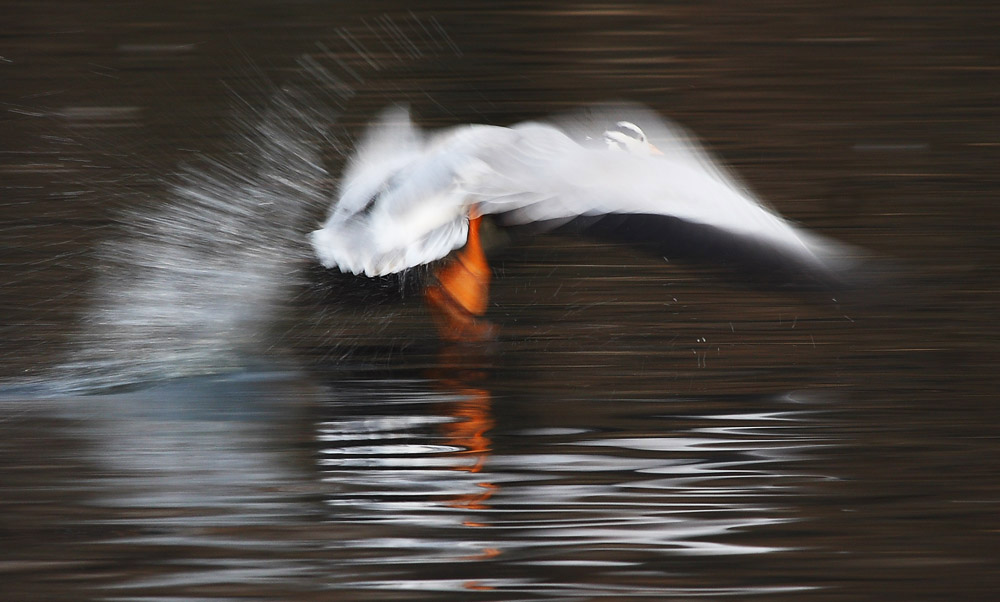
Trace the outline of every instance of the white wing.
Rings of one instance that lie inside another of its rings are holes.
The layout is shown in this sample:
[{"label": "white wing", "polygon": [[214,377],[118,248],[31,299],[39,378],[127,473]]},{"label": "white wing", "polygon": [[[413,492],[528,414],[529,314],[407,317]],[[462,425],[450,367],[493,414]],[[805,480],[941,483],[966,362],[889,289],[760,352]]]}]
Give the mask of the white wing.
[{"label": "white wing", "polygon": [[[796,228],[763,205],[681,131],[657,119],[657,145],[665,154],[642,156],[607,149],[604,144],[580,145],[560,130],[541,124],[523,124],[512,129],[521,136],[512,147],[497,149],[482,159],[495,171],[490,177],[477,180],[478,187],[466,191],[483,214],[503,214],[506,224],[544,223],[558,226],[576,218],[609,215],[658,216],[713,229],[712,244],[732,243],[735,252],[761,256],[768,253],[816,270],[836,272],[846,268],[848,248]],[[648,116],[639,122],[645,131],[652,121]],[[663,237],[673,234],[664,230]]]}]

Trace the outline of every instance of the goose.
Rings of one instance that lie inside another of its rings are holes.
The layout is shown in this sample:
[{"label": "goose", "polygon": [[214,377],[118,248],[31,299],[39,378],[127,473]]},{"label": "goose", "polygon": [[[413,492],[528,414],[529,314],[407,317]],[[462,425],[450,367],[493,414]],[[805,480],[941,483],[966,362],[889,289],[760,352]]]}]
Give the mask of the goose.
[{"label": "goose", "polygon": [[851,250],[847,246],[803,230],[771,210],[717,162],[682,128],[644,107],[613,105],[545,123],[532,121],[509,126],[463,125],[428,133],[415,126],[406,107],[389,107],[371,124],[344,170],[336,199],[322,227],[309,235],[317,259],[324,267],[369,278],[384,277],[448,257],[434,273],[435,283],[424,290],[442,337],[456,341],[491,336],[493,327],[480,318],[486,310],[491,272],[480,239],[481,220],[488,215],[502,226],[589,233],[623,240],[667,254],[721,259],[768,272],[791,270],[811,278],[834,280],[851,268]]}]

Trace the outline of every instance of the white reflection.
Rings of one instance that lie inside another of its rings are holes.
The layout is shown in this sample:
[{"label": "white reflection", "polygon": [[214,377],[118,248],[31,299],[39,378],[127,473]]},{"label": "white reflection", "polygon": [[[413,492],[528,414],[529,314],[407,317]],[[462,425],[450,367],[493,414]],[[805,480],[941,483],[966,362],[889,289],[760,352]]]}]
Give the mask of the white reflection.
[{"label": "white reflection", "polygon": [[[794,550],[795,544],[774,534],[799,519],[788,504],[827,477],[795,467],[835,441],[815,431],[812,412],[761,409],[676,416],[670,401],[638,403],[617,412],[613,401],[582,416],[552,407],[567,424],[561,427],[515,425],[508,433],[480,432],[490,443],[484,447],[454,436],[455,426],[470,422],[456,410],[465,402],[488,399],[488,393],[473,381],[450,379],[395,386],[384,382],[367,392],[364,415],[322,425],[319,436],[325,445],[318,463],[337,492],[326,499],[334,521],[363,527],[364,537],[338,543],[363,551],[353,561],[352,587],[444,591],[473,584],[510,593],[520,591],[517,582],[532,583],[532,566],[553,569],[586,567],[604,576],[546,584],[563,595],[593,587],[603,595],[615,592],[616,572],[628,568],[661,580],[670,572],[671,559],[752,557]],[[676,588],[676,596],[799,591],[808,587]],[[481,562],[502,562],[511,578],[492,581],[471,579]],[[412,403],[389,407],[376,402],[379,386],[398,403],[412,389]],[[471,576],[468,582],[433,578],[459,566]],[[497,425],[487,414],[476,417],[472,423]],[[431,390],[444,390],[439,401],[426,393]],[[770,399],[758,405],[773,406],[784,402]],[[538,592],[543,585],[536,583],[524,591]],[[478,408],[488,412],[495,402]],[[557,404],[537,399],[537,405]],[[506,444],[492,443],[499,436]]]},{"label": "white reflection", "polygon": [[[289,559],[282,561],[272,557],[277,549],[298,550],[304,543],[294,537],[294,526],[311,520],[317,508],[303,494],[316,488],[307,458],[294,450],[295,424],[301,420],[302,407],[315,393],[308,385],[285,376],[254,375],[189,379],[135,393],[77,398],[60,405],[63,415],[77,425],[73,430],[87,442],[79,454],[96,468],[91,475],[80,475],[80,484],[86,484],[87,505],[95,509],[89,523],[104,526],[106,534],[93,543],[107,550],[131,549],[141,570],[127,572],[101,587],[140,592],[166,587],[182,593],[204,585],[216,586],[237,583],[293,583],[305,577],[307,564]],[[183,567],[170,565],[171,550],[186,550]],[[275,537],[275,529],[289,530],[285,536]]]}]

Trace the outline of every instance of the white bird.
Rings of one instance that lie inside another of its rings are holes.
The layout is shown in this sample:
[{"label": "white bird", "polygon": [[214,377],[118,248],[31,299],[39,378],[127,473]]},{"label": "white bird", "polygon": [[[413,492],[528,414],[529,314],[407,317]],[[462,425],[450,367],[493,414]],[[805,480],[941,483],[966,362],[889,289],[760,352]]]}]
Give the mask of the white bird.
[{"label": "white bird", "polygon": [[[508,127],[473,125],[455,127],[428,135],[414,126],[406,109],[389,109],[369,129],[343,174],[338,198],[322,228],[311,234],[311,243],[322,266],[373,278],[396,273],[440,259],[466,245],[465,257],[486,263],[478,247],[478,217],[494,214],[503,225],[535,225],[545,228],[583,224],[594,231],[663,249],[705,255],[718,255],[744,263],[764,262],[769,268],[793,266],[799,271],[828,276],[843,272],[849,264],[847,248],[796,228],[764,205],[705,153],[683,130],[644,108],[618,106],[547,124],[528,122]],[[629,117],[628,121],[608,117],[613,112]]]}]

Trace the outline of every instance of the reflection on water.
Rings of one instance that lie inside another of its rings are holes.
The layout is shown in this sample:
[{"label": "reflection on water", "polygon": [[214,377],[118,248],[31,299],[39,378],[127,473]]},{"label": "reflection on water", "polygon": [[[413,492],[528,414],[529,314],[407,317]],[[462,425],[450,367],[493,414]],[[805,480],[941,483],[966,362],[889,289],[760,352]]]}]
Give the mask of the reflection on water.
[{"label": "reflection on water", "polygon": [[[490,423],[484,390],[457,389],[449,402],[419,390],[416,383],[382,383],[378,404],[367,403],[363,414],[322,423],[320,440],[325,442],[320,462],[327,481],[336,484],[336,494],[328,502],[336,520],[364,526],[366,538],[349,542],[357,551],[350,588],[451,590],[466,588],[566,596],[629,594],[637,596],[774,592],[816,587],[800,583],[753,583],[735,575],[717,576],[704,589],[672,558],[699,555],[717,558],[788,551],[788,543],[770,531],[772,526],[798,520],[783,503],[825,477],[800,470],[797,463],[830,440],[812,433],[806,413],[788,408],[771,412],[676,416],[671,399],[632,404],[609,403],[601,412],[601,430],[569,418],[561,428],[516,429],[483,436],[478,427]],[[628,425],[638,416],[642,419],[642,431]],[[484,449],[493,435],[500,441]],[[762,402],[781,409],[782,402]]]},{"label": "reflection on water", "polygon": [[[831,443],[830,435],[817,434],[808,413],[783,400],[738,399],[723,403],[729,411],[752,406],[754,411],[679,415],[675,407],[683,401],[668,398],[632,404],[602,399],[597,422],[592,414],[581,420],[561,407],[549,407],[564,419],[558,428],[533,428],[497,422],[492,405],[511,401],[493,398],[479,370],[463,368],[454,349],[447,349],[440,370],[451,375],[448,379],[356,382],[325,407],[330,417],[318,423],[319,467],[332,490],[326,500],[332,521],[357,525],[363,535],[340,542],[352,551],[345,578],[336,586],[353,590],[497,591],[506,594],[544,593],[553,597],[626,594],[644,596],[779,592],[814,588],[813,584],[776,582],[758,583],[736,575],[712,577],[710,586],[672,559],[688,556],[727,557],[787,552],[789,544],[774,533],[772,526],[801,520],[788,510],[783,499],[804,494],[813,483],[829,478],[803,469],[798,464]],[[550,403],[572,404],[564,398]]]},{"label": "reflection on water", "polygon": [[[392,591],[461,592],[493,592],[502,599],[529,594],[555,598],[625,594],[640,596],[771,593],[816,588],[815,583],[760,579],[748,572],[754,557],[788,552],[796,546],[774,528],[803,520],[786,504],[830,476],[817,474],[806,465],[832,441],[795,403],[778,398],[714,400],[712,413],[689,412],[695,400],[670,399],[589,404],[554,428],[508,423],[494,415],[493,405],[512,401],[493,397],[482,372],[444,363],[449,379],[350,379],[327,393],[289,375],[196,379],[129,394],[56,401],[51,405],[73,447],[65,450],[80,466],[69,475],[40,475],[46,489],[74,491],[72,500],[59,500],[59,516],[46,518],[54,527],[81,531],[72,544],[90,559],[81,566],[65,564],[65,579],[111,600],[210,597],[215,588],[278,597],[331,588],[350,592],[350,599],[381,599]],[[742,569],[716,575],[684,558],[745,558]],[[12,500],[28,496],[38,482],[8,488]],[[536,403],[562,415],[567,399]],[[106,572],[124,561],[128,572]]]},{"label": "reflection on water", "polygon": [[[975,442],[943,448],[919,442],[940,439],[944,425],[885,425],[887,406],[869,406],[866,417],[851,415],[860,405],[835,395],[805,392],[762,394],[661,394],[635,398],[566,389],[546,394],[530,393],[504,376],[503,358],[444,350],[417,372],[334,373],[325,387],[303,374],[248,374],[183,380],[128,394],[3,402],[0,474],[4,484],[3,532],[8,543],[0,558],[7,585],[27,598],[127,600],[263,598],[382,600],[389,596],[435,600],[576,599],[598,597],[772,596],[782,593],[818,600],[866,591],[930,586],[934,575],[910,582],[915,567],[942,567],[967,575],[977,567],[969,555],[917,528],[929,514],[936,521],[991,524],[977,483],[956,486],[947,467],[974,463]],[[920,457],[919,473],[899,469],[899,454]],[[878,581],[852,583],[874,563],[880,566]],[[935,491],[949,491],[955,506],[938,505]]]},{"label": "reflection on water", "polygon": [[[58,598],[72,591],[80,598],[122,599],[117,592],[182,590],[215,583],[262,583],[288,579],[300,572],[293,560],[279,561],[254,556],[277,545],[269,535],[279,529],[292,529],[310,516],[303,486],[309,479],[307,457],[297,452],[293,423],[300,419],[311,390],[283,375],[247,375],[182,381],[132,394],[31,401],[30,413],[7,423],[7,441],[25,457],[38,457],[39,473],[29,476],[8,470],[7,500],[27,524],[7,526],[13,534],[33,535],[26,547],[6,557],[18,591],[27,597]],[[234,555],[231,561],[220,564],[214,551],[227,550]],[[61,575],[55,582],[45,576],[47,563]],[[49,448],[40,436],[53,437],[59,445]],[[32,429],[38,419],[45,430]]]}]

